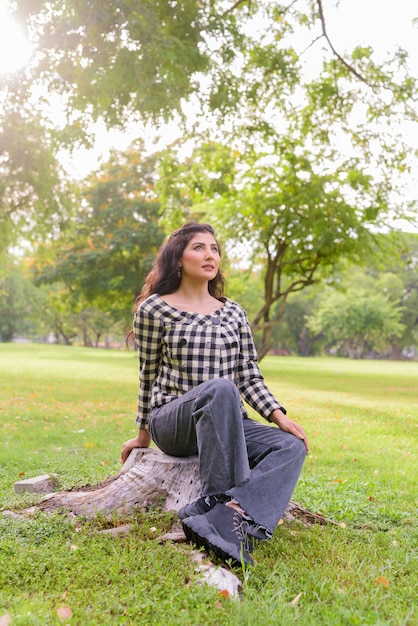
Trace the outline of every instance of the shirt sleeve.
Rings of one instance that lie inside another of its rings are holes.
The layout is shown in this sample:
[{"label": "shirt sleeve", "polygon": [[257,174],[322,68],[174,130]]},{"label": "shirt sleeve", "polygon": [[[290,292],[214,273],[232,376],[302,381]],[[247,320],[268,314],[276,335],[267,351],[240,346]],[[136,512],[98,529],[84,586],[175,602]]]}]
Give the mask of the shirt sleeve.
[{"label": "shirt sleeve", "polygon": [[158,373],[161,355],[161,341],[163,330],[163,324],[161,318],[152,313],[146,306],[141,304],[135,315],[133,325],[135,340],[135,344],[138,351],[139,363],[139,379],[138,410],[136,421],[140,428],[148,431],[149,417],[151,409],[151,397],[152,387]]},{"label": "shirt sleeve", "polygon": [[258,357],[254,343],[252,332],[248,320],[243,310],[240,328],[240,351],[235,372],[235,382],[244,400],[264,418],[269,421],[270,414],[276,409],[280,409],[286,414],[285,408],[275,398],[266,385],[258,365]]}]

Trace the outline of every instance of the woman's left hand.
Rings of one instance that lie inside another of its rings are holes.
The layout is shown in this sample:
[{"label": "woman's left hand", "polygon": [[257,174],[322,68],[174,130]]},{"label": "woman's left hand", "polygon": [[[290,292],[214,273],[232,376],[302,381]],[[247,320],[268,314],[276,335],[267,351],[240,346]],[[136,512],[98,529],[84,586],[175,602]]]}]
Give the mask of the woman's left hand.
[{"label": "woman's left hand", "polygon": [[282,430],[290,433],[295,436],[299,439],[303,441],[306,448],[306,453],[309,454],[309,444],[304,430],[302,426],[296,422],[287,417],[280,409],[276,409],[270,416],[270,421],[276,424]]}]

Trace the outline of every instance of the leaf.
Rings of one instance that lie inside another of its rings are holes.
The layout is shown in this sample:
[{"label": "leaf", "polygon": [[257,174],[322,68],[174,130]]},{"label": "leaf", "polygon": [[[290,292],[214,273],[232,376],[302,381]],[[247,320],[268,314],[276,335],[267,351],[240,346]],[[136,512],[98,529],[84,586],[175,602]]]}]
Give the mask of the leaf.
[{"label": "leaf", "polygon": [[65,605],[57,609],[57,615],[59,619],[64,621],[65,620],[70,619],[72,616],[72,611],[70,607]]},{"label": "leaf", "polygon": [[6,614],[2,614],[4,615],[0,616],[0,626],[8,626],[11,624],[12,620],[12,616],[8,613]]},{"label": "leaf", "polygon": [[227,599],[229,596],[230,595],[228,590],[224,589],[223,588],[220,592],[219,590],[219,594],[223,599]]},{"label": "leaf", "polygon": [[303,593],[304,592],[300,592],[300,593],[296,595],[290,603],[290,605],[296,605],[300,599]]},{"label": "leaf", "polygon": [[382,576],[378,576],[375,580],[375,583],[379,584],[386,588],[390,585],[390,583],[388,579]]}]

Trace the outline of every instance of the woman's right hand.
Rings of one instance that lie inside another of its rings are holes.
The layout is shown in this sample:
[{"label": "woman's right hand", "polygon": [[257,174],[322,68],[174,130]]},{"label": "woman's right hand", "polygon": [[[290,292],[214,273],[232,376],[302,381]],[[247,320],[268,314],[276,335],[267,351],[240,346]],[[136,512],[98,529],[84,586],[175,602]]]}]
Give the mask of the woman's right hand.
[{"label": "woman's right hand", "polygon": [[121,455],[122,463],[125,463],[132,449],[137,448],[148,448],[151,442],[151,437],[148,431],[144,430],[140,430],[138,434],[135,438],[129,440],[123,443]]}]

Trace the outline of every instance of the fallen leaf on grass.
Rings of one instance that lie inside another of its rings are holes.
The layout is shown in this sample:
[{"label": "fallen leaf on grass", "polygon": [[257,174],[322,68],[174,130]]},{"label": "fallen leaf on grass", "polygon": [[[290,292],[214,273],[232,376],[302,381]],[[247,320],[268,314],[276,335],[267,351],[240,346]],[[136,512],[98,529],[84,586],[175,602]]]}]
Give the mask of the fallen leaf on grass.
[{"label": "fallen leaf on grass", "polygon": [[0,617],[0,626],[8,626],[10,625],[12,621],[12,616],[8,613],[1,616]]},{"label": "fallen leaf on grass", "polygon": [[390,585],[388,584],[390,584],[388,579],[382,576],[378,576],[375,580],[375,583],[379,584],[386,588]]},{"label": "fallen leaf on grass", "polygon": [[219,594],[223,599],[227,599],[229,596],[230,595],[228,590],[224,589],[223,588],[220,592],[219,590]]},{"label": "fallen leaf on grass", "polygon": [[60,620],[66,620],[71,618],[72,616],[72,611],[70,607],[68,606],[63,606],[59,608],[58,608],[56,612]]},{"label": "fallen leaf on grass", "polygon": [[300,599],[302,595],[303,592],[300,592],[300,593],[296,595],[290,603],[290,605],[296,605]]}]

